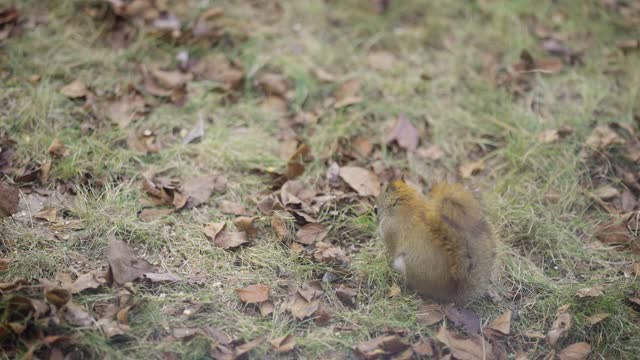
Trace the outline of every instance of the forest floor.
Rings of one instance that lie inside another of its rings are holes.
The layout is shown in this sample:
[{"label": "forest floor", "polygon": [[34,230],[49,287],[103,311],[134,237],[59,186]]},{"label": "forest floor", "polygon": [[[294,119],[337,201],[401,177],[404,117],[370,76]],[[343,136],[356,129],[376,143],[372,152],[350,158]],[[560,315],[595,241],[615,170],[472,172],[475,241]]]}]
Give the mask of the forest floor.
[{"label": "forest floor", "polygon": [[[237,358],[345,358],[568,359],[635,358],[640,351],[639,219],[640,165],[640,10],[637,3],[613,0],[532,1],[391,1],[385,11],[370,1],[22,0],[15,4],[0,0],[0,220],[0,358]],[[459,181],[480,193],[500,244],[499,269],[486,295],[460,308],[431,304],[405,289],[386,261],[372,205],[384,182],[401,175],[425,191],[438,180]]]}]

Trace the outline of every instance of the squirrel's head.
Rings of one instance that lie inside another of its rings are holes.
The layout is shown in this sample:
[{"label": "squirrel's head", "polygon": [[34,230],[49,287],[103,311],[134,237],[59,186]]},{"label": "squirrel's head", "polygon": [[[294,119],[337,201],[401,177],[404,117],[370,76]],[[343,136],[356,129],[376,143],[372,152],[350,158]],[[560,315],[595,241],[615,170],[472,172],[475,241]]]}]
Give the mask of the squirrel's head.
[{"label": "squirrel's head", "polygon": [[393,209],[414,199],[417,197],[416,190],[405,182],[404,178],[391,180],[391,181],[385,185],[380,195],[378,196],[374,210],[379,220],[388,215]]}]

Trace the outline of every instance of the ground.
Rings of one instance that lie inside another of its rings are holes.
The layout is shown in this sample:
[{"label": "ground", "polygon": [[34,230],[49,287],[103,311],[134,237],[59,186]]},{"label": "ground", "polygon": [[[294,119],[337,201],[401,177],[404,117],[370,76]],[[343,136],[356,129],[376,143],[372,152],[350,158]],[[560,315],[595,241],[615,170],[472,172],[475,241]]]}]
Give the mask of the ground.
[{"label": "ground", "polygon": [[[140,11],[127,1],[22,0],[13,9],[0,0],[0,126],[0,170],[3,201],[19,193],[19,209],[1,203],[0,231],[0,281],[2,285],[2,359],[34,354],[46,358],[70,354],[74,358],[196,358],[240,356],[245,342],[248,358],[329,358],[400,355],[389,345],[372,344],[375,351],[367,354],[363,342],[385,334],[407,355],[464,358],[460,347],[492,346],[491,358],[570,358],[565,348],[576,343],[577,358],[634,358],[640,349],[637,219],[640,98],[640,8],[621,1],[390,1],[385,11],[381,1],[135,1]],[[380,183],[400,175],[424,190],[440,179],[459,181],[480,194],[499,243],[499,267],[487,295],[463,306],[482,321],[484,341],[449,312],[432,323],[420,315],[429,304],[402,287],[386,260],[372,205]],[[74,290],[70,284],[89,272],[96,283]],[[16,311],[17,296],[44,306],[45,312],[26,300],[28,310]],[[135,265],[119,271],[116,262],[131,259]],[[311,237],[297,231],[307,223],[313,224]],[[497,326],[495,320],[504,314],[509,328]],[[266,195],[284,204],[267,206]],[[461,337],[446,341],[446,331]],[[309,305],[311,314],[295,316]],[[282,345],[272,340],[288,335]]]}]

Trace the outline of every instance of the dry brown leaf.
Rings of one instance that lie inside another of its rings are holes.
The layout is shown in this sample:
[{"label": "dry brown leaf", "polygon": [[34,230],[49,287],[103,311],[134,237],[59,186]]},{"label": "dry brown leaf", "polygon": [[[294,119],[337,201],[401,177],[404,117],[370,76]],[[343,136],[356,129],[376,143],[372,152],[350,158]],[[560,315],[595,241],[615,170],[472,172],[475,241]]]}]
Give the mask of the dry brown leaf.
[{"label": "dry brown leaf", "polygon": [[274,350],[279,353],[287,353],[293,350],[296,346],[295,335],[290,334],[271,340],[270,342]]},{"label": "dry brown leaf", "polygon": [[238,232],[221,231],[217,235],[214,240],[214,245],[223,249],[231,249],[236,248],[244,244],[249,242],[247,238],[246,233],[242,231]]},{"label": "dry brown leaf", "polygon": [[245,206],[239,203],[229,201],[225,200],[221,200],[219,204],[219,208],[222,213],[231,214],[239,216],[246,216],[250,215]]},{"label": "dry brown leaf", "polygon": [[316,261],[333,265],[343,266],[348,264],[348,259],[344,250],[340,247],[336,246],[320,241],[315,243],[315,249],[313,253],[313,257]]},{"label": "dry brown leaf", "polygon": [[526,50],[522,50],[520,57],[520,61],[512,65],[513,69],[518,73],[535,72],[539,72],[543,73],[554,74],[559,72],[563,69],[563,65],[562,60],[555,58],[538,59],[534,59],[530,53]]},{"label": "dry brown leaf", "polygon": [[366,359],[383,359],[392,358],[393,355],[401,353],[411,347],[406,341],[396,334],[390,335],[383,335],[370,340],[361,342],[356,344],[355,350],[358,355]]},{"label": "dry brown leaf", "polygon": [[372,172],[364,168],[351,166],[340,167],[339,173],[340,177],[361,196],[373,196],[377,197],[380,193],[381,189],[380,182],[377,176]]},{"label": "dry brown leaf", "polygon": [[596,150],[601,150],[616,144],[624,144],[625,140],[607,125],[598,125],[592,132],[586,140],[585,145],[590,148]]},{"label": "dry brown leaf", "polygon": [[336,289],[335,293],[337,297],[344,305],[352,307],[356,307],[356,302],[357,292],[355,289],[347,287],[343,285],[341,285]]},{"label": "dry brown leaf", "polygon": [[188,179],[183,186],[183,193],[189,197],[186,206],[188,208],[193,208],[205,203],[214,192],[223,192],[226,188],[226,179],[220,175],[204,175],[202,176],[198,176]]},{"label": "dry brown leaf", "polygon": [[464,338],[450,331],[443,326],[438,331],[436,335],[436,339],[448,346],[456,359],[467,360],[481,360],[492,358],[490,357],[491,351],[491,345],[478,335],[473,336],[468,338]]},{"label": "dry brown leaf", "polygon": [[214,241],[217,235],[224,229],[226,225],[223,221],[219,223],[209,223],[204,225],[204,229],[203,229],[205,236],[206,236],[212,241]]},{"label": "dry brown leaf", "polygon": [[19,192],[18,188],[8,184],[4,182],[0,182],[0,218],[7,217],[12,215],[18,212],[19,208]]},{"label": "dry brown leaf", "polygon": [[367,54],[367,62],[369,66],[377,70],[381,70],[385,71],[390,70],[395,66],[396,58],[394,54],[388,51],[375,51]]},{"label": "dry brown leaf", "polygon": [[309,207],[310,203],[315,196],[316,195],[316,191],[301,181],[295,180],[288,180],[282,187],[280,193],[280,197],[282,204],[287,205],[299,205],[304,208]]},{"label": "dry brown leaf", "polygon": [[228,60],[224,54],[218,53],[214,53],[202,59],[192,67],[192,71],[197,80],[210,80],[221,84],[224,89],[229,90],[238,89],[244,80],[244,69],[238,64]]},{"label": "dry brown leaf", "polygon": [[552,143],[564,138],[573,133],[573,129],[567,126],[562,126],[557,129],[549,129],[542,132],[537,135],[537,140],[542,143]]},{"label": "dry brown leaf", "polygon": [[609,317],[609,313],[599,312],[587,317],[587,323],[591,324],[589,325],[594,325],[602,321],[608,317]]},{"label": "dry brown leaf", "polygon": [[266,285],[260,284],[255,284],[249,286],[245,288],[239,288],[235,290],[239,297],[241,301],[248,304],[261,303],[269,300],[270,287]]},{"label": "dry brown leaf", "polygon": [[558,310],[556,314],[556,319],[553,323],[550,330],[547,334],[547,340],[551,346],[555,346],[559,339],[563,338],[568,332],[570,328],[572,323],[571,316],[568,312],[569,305],[562,305]]},{"label": "dry brown leaf", "polygon": [[558,354],[558,358],[561,360],[585,360],[588,356],[591,351],[591,345],[585,342],[578,342],[580,343],[575,343],[568,346],[561,350]]},{"label": "dry brown leaf", "polygon": [[246,233],[247,237],[250,239],[254,238],[257,234],[257,229],[255,226],[253,217],[241,216],[234,219],[233,222],[234,226],[239,230]]},{"label": "dry brown leaf", "polygon": [[137,154],[142,155],[147,155],[153,153],[157,153],[161,150],[162,146],[157,140],[156,136],[153,132],[149,130],[137,131],[132,129],[129,133],[127,139],[127,144],[128,148]]},{"label": "dry brown leaf", "polygon": [[361,87],[361,82],[357,79],[352,79],[345,82],[339,87],[336,90],[334,94],[335,101],[334,108],[340,108],[355,104],[361,102],[363,99],[359,94]]},{"label": "dry brown leaf", "polygon": [[170,272],[162,273],[148,272],[143,274],[144,278],[149,280],[153,283],[164,282],[176,282],[181,280],[181,278]]},{"label": "dry brown leaf", "polygon": [[320,82],[329,83],[337,81],[337,77],[329,72],[321,68],[317,67],[313,67],[312,70],[313,75],[317,78]]},{"label": "dry brown leaf", "polygon": [[56,306],[58,309],[65,305],[70,301],[71,297],[71,293],[68,289],[60,288],[54,288],[50,289],[45,289],[45,297],[48,302]]},{"label": "dry brown leaf", "polygon": [[421,158],[426,160],[435,161],[439,160],[440,159],[445,155],[443,150],[442,150],[440,146],[436,145],[430,145],[426,147],[421,147],[416,150],[416,154]]},{"label": "dry brown leaf", "polygon": [[63,95],[69,98],[79,98],[87,96],[88,91],[84,83],[77,79],[62,87],[60,91]]},{"label": "dry brown leaf", "polygon": [[287,216],[286,217],[280,212],[275,212],[271,218],[271,226],[279,240],[283,241],[287,239],[289,232],[287,228],[287,220],[291,218]]},{"label": "dry brown leaf", "polygon": [[505,312],[499,316],[490,324],[486,328],[494,330],[499,333],[505,335],[510,335],[511,320],[512,316],[512,312],[510,309]]},{"label": "dry brown leaf", "polygon": [[106,250],[106,256],[109,263],[109,273],[113,281],[118,284],[121,285],[139,278],[144,274],[151,271],[152,267],[150,263],[143,259],[136,257],[133,251],[126,243],[111,236],[109,240],[109,244]]},{"label": "dry brown leaf", "polygon": [[391,298],[399,296],[401,293],[401,289],[399,285],[395,283],[393,283],[389,289],[386,295],[389,298]]},{"label": "dry brown leaf", "polygon": [[303,296],[301,295],[300,291],[296,291],[289,299],[288,308],[291,313],[296,319],[301,320],[311,316],[319,309],[321,300],[319,296],[313,296],[309,301]]},{"label": "dry brown leaf", "polygon": [[270,301],[264,301],[259,304],[259,310],[261,314],[262,317],[267,316],[273,313],[274,309],[274,306],[272,302]]},{"label": "dry brown leaf", "polygon": [[595,285],[597,286],[583,288],[579,289],[576,291],[576,295],[581,298],[586,297],[596,297],[604,295],[603,291],[603,287],[600,285]]},{"label": "dry brown leaf", "polygon": [[104,271],[95,270],[88,273],[81,275],[75,280],[71,286],[70,290],[73,294],[81,292],[87,289],[94,289],[99,287],[107,283],[106,274]]},{"label": "dry brown leaf", "polygon": [[283,99],[279,97],[275,96],[268,96],[260,103],[260,108],[265,111],[268,112],[281,115],[286,114],[288,110],[288,103]]},{"label": "dry brown leaf", "polygon": [[615,221],[607,223],[601,224],[596,227],[594,231],[594,234],[598,240],[605,244],[626,244],[630,243],[633,239],[627,227],[622,223]]},{"label": "dry brown leaf", "polygon": [[439,322],[443,320],[445,316],[443,312],[442,306],[438,304],[423,304],[419,309],[416,315],[416,319],[417,323],[427,326],[430,326]]},{"label": "dry brown leaf", "polygon": [[481,322],[479,316],[469,309],[459,308],[453,306],[449,306],[445,308],[445,313],[446,317],[456,325],[462,327],[469,333],[473,334],[478,333],[481,327]]},{"label": "dry brown leaf", "polygon": [[113,122],[117,124],[121,128],[125,128],[134,120],[147,112],[147,105],[142,95],[135,91],[131,91],[126,94],[118,98],[107,101],[101,105],[102,112]]},{"label": "dry brown leaf", "polygon": [[264,73],[258,77],[256,81],[257,85],[261,87],[266,94],[280,97],[285,99],[288,89],[288,85],[287,81],[285,77],[279,74],[271,73]]},{"label": "dry brown leaf", "polygon": [[327,226],[321,224],[315,223],[310,223],[303,226],[296,232],[296,236],[295,240],[300,243],[307,245],[313,244],[318,241],[322,241],[326,236],[328,232]]},{"label": "dry brown leaf", "polygon": [[147,209],[143,209],[138,216],[142,222],[151,222],[165,217],[172,214],[175,210],[172,208],[151,208]]},{"label": "dry brown leaf", "polygon": [[624,53],[626,54],[640,49],[640,40],[636,39],[626,39],[624,40],[618,41],[616,45],[618,49],[619,49]]},{"label": "dry brown leaf", "polygon": [[597,197],[604,201],[610,201],[620,196],[620,192],[614,187],[609,185],[606,185],[596,189],[595,194]]},{"label": "dry brown leaf", "polygon": [[366,158],[370,155],[373,150],[373,145],[370,139],[366,137],[362,136],[358,136],[351,140],[351,145],[356,152],[361,156]]},{"label": "dry brown leaf", "polygon": [[476,175],[485,169],[485,163],[483,159],[482,159],[475,161],[466,163],[459,166],[459,170],[460,174],[463,178],[471,178],[471,177]]},{"label": "dry brown leaf", "polygon": [[66,306],[64,315],[67,322],[74,326],[85,327],[90,326],[94,324],[94,320],[89,313],[84,310],[81,306],[76,304],[70,301]]},{"label": "dry brown leaf", "polygon": [[34,217],[35,218],[44,220],[51,223],[56,222],[57,218],[57,209],[52,207],[44,207],[33,215]]},{"label": "dry brown leaf", "polygon": [[204,117],[200,116],[193,127],[182,139],[182,144],[188,144],[196,142],[200,140],[204,136],[205,132],[205,124]]},{"label": "dry brown leaf", "polygon": [[54,138],[52,142],[48,148],[48,153],[53,157],[60,158],[68,156],[70,151],[69,150],[64,143],[59,140],[58,138]]},{"label": "dry brown leaf", "polygon": [[385,139],[387,143],[391,143],[395,141],[400,147],[408,151],[412,151],[416,150],[419,142],[419,135],[418,131],[404,114],[400,114]]}]

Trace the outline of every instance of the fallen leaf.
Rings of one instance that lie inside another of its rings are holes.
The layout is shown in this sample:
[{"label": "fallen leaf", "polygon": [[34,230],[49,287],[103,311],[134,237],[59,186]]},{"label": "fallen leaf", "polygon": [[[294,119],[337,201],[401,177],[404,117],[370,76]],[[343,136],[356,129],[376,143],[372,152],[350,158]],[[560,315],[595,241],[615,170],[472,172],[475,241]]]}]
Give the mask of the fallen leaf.
[{"label": "fallen leaf", "polygon": [[412,151],[416,150],[419,142],[419,135],[418,131],[404,114],[400,114],[385,139],[386,143],[391,143],[395,141],[400,147],[408,151]]},{"label": "fallen leaf", "polygon": [[592,315],[586,318],[588,324],[589,323],[590,325],[594,325],[609,317],[609,313],[599,312],[597,313]]},{"label": "fallen leaf", "polygon": [[90,326],[94,324],[94,320],[87,311],[84,310],[81,306],[76,304],[70,301],[66,306],[65,313],[65,320],[72,325],[77,326],[86,327]]},{"label": "fallen leaf", "polygon": [[265,302],[269,299],[270,287],[262,284],[255,284],[249,286],[245,288],[234,289],[240,298],[241,301],[248,304],[259,303]]},{"label": "fallen leaf", "polygon": [[311,201],[314,197],[316,195],[316,191],[301,181],[295,180],[288,180],[282,187],[280,191],[280,198],[283,205],[299,205],[304,208],[309,207]]},{"label": "fallen leaf", "polygon": [[371,153],[373,150],[373,145],[371,141],[366,137],[362,136],[360,136],[351,140],[351,145],[358,154],[363,157],[368,157]]},{"label": "fallen leaf", "polygon": [[7,217],[12,215],[18,212],[19,208],[19,204],[20,200],[18,188],[8,184],[4,182],[0,182],[0,218]]},{"label": "fallen leaf", "polygon": [[626,39],[624,40],[618,41],[616,45],[618,49],[619,49],[624,53],[626,54],[640,49],[640,40],[636,39]]},{"label": "fallen leaf", "polygon": [[460,165],[459,169],[460,175],[464,178],[471,178],[471,177],[476,175],[482,171],[483,171],[485,167],[485,163],[483,159],[481,159],[476,161],[470,162]]},{"label": "fallen leaf", "polygon": [[546,59],[542,58],[534,59],[530,53],[526,50],[522,50],[520,57],[520,61],[514,64],[513,63],[513,68],[516,72],[520,73],[531,72],[539,72],[543,73],[554,74],[560,72],[563,68],[563,64],[561,59],[553,58],[548,58]]},{"label": "fallen leaf", "polygon": [[454,306],[449,306],[445,308],[445,313],[446,317],[456,325],[464,328],[468,333],[473,334],[478,333],[481,327],[480,318],[472,311],[468,309],[461,309]]},{"label": "fallen leaf", "polygon": [[205,203],[214,192],[223,192],[226,188],[226,180],[223,176],[217,175],[203,175],[190,178],[183,184],[183,193],[189,197],[186,207],[189,208],[193,208]]},{"label": "fallen leaf", "polygon": [[259,304],[259,310],[261,314],[262,317],[267,316],[273,313],[274,309],[274,306],[272,302],[270,301],[265,301],[260,303]]},{"label": "fallen leaf", "polygon": [[247,238],[246,233],[241,231],[239,232],[234,232],[222,231],[218,233],[214,240],[214,245],[223,249],[231,249],[236,248],[244,244],[249,242]]},{"label": "fallen leaf", "polygon": [[550,330],[547,334],[547,340],[551,346],[555,346],[559,339],[563,338],[568,332],[572,324],[571,315],[567,312],[569,305],[562,305],[558,310],[556,314],[556,319],[553,323]]},{"label": "fallen leaf", "polygon": [[192,129],[183,137],[182,142],[184,144],[189,144],[200,140],[204,136],[205,128],[205,123],[203,117],[199,117]]},{"label": "fallen leaf", "polygon": [[162,147],[158,141],[155,135],[152,131],[148,130],[137,131],[132,129],[129,133],[127,139],[127,144],[128,148],[137,154],[145,156],[146,155],[154,153],[158,153]]},{"label": "fallen leaf", "polygon": [[334,106],[336,108],[340,108],[344,107],[361,102],[363,99],[359,94],[361,87],[361,82],[357,79],[352,79],[345,82],[339,86],[336,90],[334,94],[335,101]]},{"label": "fallen leaf", "polygon": [[585,145],[590,148],[596,150],[601,150],[616,144],[624,144],[625,140],[607,125],[599,125],[594,129],[586,140]]},{"label": "fallen leaf", "polygon": [[599,198],[604,201],[609,201],[620,196],[620,192],[614,187],[609,185],[606,185],[599,188],[595,191],[595,195]]},{"label": "fallen leaf", "polygon": [[339,174],[342,179],[361,196],[372,196],[377,197],[380,193],[381,189],[378,177],[372,172],[364,168],[352,166],[346,166],[344,167],[340,167]]},{"label": "fallen leaf", "polygon": [[561,350],[558,354],[559,360],[585,360],[588,356],[591,351],[591,345],[585,342],[578,342],[580,343],[575,343],[568,346]]},{"label": "fallen leaf", "polygon": [[424,338],[420,338],[417,342],[411,345],[413,351],[419,359],[426,358],[430,358],[434,356],[434,353],[432,345],[433,340],[425,340]]},{"label": "fallen leaf", "polygon": [[257,229],[254,223],[254,218],[245,216],[241,216],[233,219],[234,226],[239,230],[246,233],[248,238],[254,238],[257,234]]},{"label": "fallen leaf", "polygon": [[430,145],[425,148],[426,147],[421,147],[416,150],[416,154],[420,157],[426,160],[435,161],[439,160],[440,159],[445,155],[443,150],[442,150],[440,146],[436,145]]},{"label": "fallen leaf", "polygon": [[505,312],[496,318],[492,323],[488,325],[485,329],[490,329],[495,331],[503,335],[509,335],[511,326],[512,311],[510,309]]},{"label": "fallen leaf", "polygon": [[223,221],[219,223],[209,223],[204,225],[204,229],[203,229],[205,236],[206,236],[212,241],[214,241],[217,235],[224,229],[226,225]]},{"label": "fallen leaf", "polygon": [[151,222],[165,217],[172,214],[175,210],[171,208],[154,208],[150,209],[143,209],[138,216],[142,222]]},{"label": "fallen leaf", "polygon": [[71,293],[69,290],[61,288],[55,288],[51,289],[45,290],[45,297],[48,302],[54,305],[58,308],[61,308],[69,302],[71,298]]},{"label": "fallen leaf", "polygon": [[181,278],[169,272],[163,273],[148,272],[143,274],[143,277],[149,280],[153,283],[164,282],[174,282],[181,281]]},{"label": "fallen leaf", "polygon": [[48,152],[51,156],[59,158],[64,157],[65,157],[69,154],[69,150],[58,138],[54,138],[54,139],[48,148]]},{"label": "fallen leaf", "polygon": [[315,249],[313,253],[313,257],[316,261],[332,265],[343,266],[348,264],[348,259],[345,252],[341,247],[332,245],[325,242],[319,241],[315,243]]},{"label": "fallen leaf", "polygon": [[291,217],[285,217],[280,213],[276,211],[271,218],[271,226],[279,240],[283,241],[287,239],[289,234],[287,227],[287,221]]},{"label": "fallen leaf", "polygon": [[145,260],[137,258],[132,250],[126,243],[111,236],[109,240],[109,244],[106,251],[106,255],[109,265],[109,272],[114,282],[121,285],[139,278],[144,274],[152,270],[151,264]]},{"label": "fallen leaf", "polygon": [[228,60],[224,54],[218,53],[214,53],[198,61],[191,69],[197,80],[207,80],[216,82],[222,85],[225,90],[229,90],[238,89],[244,80],[244,69],[238,64]]},{"label": "fallen leaf", "polygon": [[633,239],[628,229],[625,224],[617,221],[612,221],[612,222],[601,224],[597,226],[594,230],[594,234],[596,238],[600,241],[605,244],[626,244],[630,243]]},{"label": "fallen leaf", "polygon": [[102,271],[95,270],[79,276],[73,283],[70,290],[73,294],[79,293],[87,289],[94,289],[99,287],[107,283],[106,276],[106,272]]},{"label": "fallen leaf", "polygon": [[222,213],[231,214],[239,216],[246,216],[250,215],[245,206],[239,203],[237,203],[225,200],[221,200],[219,204],[219,208]]},{"label": "fallen leaf", "polygon": [[329,72],[321,68],[317,67],[313,67],[312,69],[312,73],[320,82],[329,83],[337,81],[337,77]]},{"label": "fallen leaf", "polygon": [[543,131],[537,135],[537,140],[542,143],[552,143],[564,138],[573,133],[573,129],[567,126],[562,126],[557,129],[549,129]]},{"label": "fallen leaf", "polygon": [[132,89],[125,94],[117,98],[108,100],[99,107],[106,117],[116,124],[121,128],[125,128],[134,120],[147,112],[147,105],[142,95],[136,91]]},{"label": "fallen leaf", "polygon": [[396,58],[394,54],[388,51],[375,51],[368,54],[367,58],[367,62],[369,66],[377,70],[383,70],[385,71],[390,70],[395,66]]},{"label": "fallen leaf", "polygon": [[430,326],[439,322],[443,320],[445,316],[442,309],[441,305],[437,304],[423,304],[419,309],[416,315],[416,319],[417,323],[427,326]]},{"label": "fallen leaf", "polygon": [[294,335],[290,334],[271,340],[270,342],[274,350],[279,353],[287,353],[291,351],[295,348],[296,344]]},{"label": "fallen leaf", "polygon": [[595,285],[597,286],[583,288],[579,289],[576,291],[576,295],[581,298],[586,297],[596,297],[604,295],[603,291],[603,287],[599,285]]},{"label": "fallen leaf", "polygon": [[357,293],[355,289],[350,288],[343,285],[340,285],[335,292],[336,296],[344,305],[352,307],[356,307],[356,301]]},{"label": "fallen leaf", "polygon": [[482,338],[481,336],[477,335],[467,338],[462,337],[449,331],[443,326],[438,331],[435,338],[449,347],[454,357],[458,359],[473,360],[489,359],[491,352],[491,345]]},{"label": "fallen leaf", "polygon": [[256,81],[257,85],[260,86],[267,95],[271,95],[283,98],[285,98],[288,90],[288,85],[287,81],[285,77],[279,74],[271,73],[264,73],[259,76]]},{"label": "fallen leaf", "polygon": [[281,115],[286,114],[288,110],[288,106],[287,102],[283,99],[279,97],[275,96],[267,96],[260,104],[261,109],[267,112]]},{"label": "fallen leaf", "polygon": [[318,241],[322,241],[326,236],[328,232],[327,226],[321,224],[315,223],[310,223],[303,226],[296,232],[296,236],[295,240],[300,243],[307,245],[313,244]]},{"label": "fallen leaf", "polygon": [[77,79],[62,87],[60,91],[63,95],[69,98],[79,98],[87,96],[88,91],[84,83]]},{"label": "fallen leaf", "polygon": [[397,334],[393,334],[391,335],[383,335],[370,340],[357,343],[355,347],[355,350],[358,355],[366,359],[371,359],[392,358],[392,355],[399,354],[411,346]]},{"label": "fallen leaf", "polygon": [[44,207],[33,215],[34,217],[35,218],[45,220],[51,223],[56,222],[57,218],[57,209],[52,207]]},{"label": "fallen leaf", "polygon": [[309,300],[302,296],[299,291],[296,291],[289,299],[288,309],[295,318],[299,320],[302,320],[313,315],[320,307],[320,296],[314,296]]},{"label": "fallen leaf", "polygon": [[401,289],[399,285],[395,283],[393,283],[386,294],[387,298],[391,298],[399,296],[401,293]]}]

